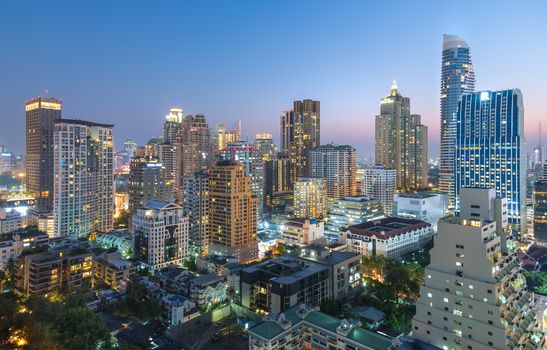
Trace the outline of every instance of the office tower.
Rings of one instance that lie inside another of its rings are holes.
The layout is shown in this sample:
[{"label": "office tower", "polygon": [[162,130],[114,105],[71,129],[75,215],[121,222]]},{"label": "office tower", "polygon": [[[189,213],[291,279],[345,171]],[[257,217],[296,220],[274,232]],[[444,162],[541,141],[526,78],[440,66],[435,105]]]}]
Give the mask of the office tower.
[{"label": "office tower", "polygon": [[397,86],[394,81],[388,96],[381,100],[380,115],[376,116],[375,132],[376,136],[375,151],[376,164],[380,164],[387,168],[397,169],[397,188],[406,191],[427,187],[427,165],[428,161],[427,132],[427,127],[421,124],[421,115],[410,114],[410,98],[401,95]]},{"label": "office tower", "polygon": [[162,144],[163,142],[163,138],[153,138],[148,141],[144,147],[145,152],[144,156],[155,157],[159,157],[158,145]]},{"label": "office tower", "polygon": [[210,189],[209,193],[211,201],[209,214],[210,232],[210,240],[209,253],[218,253],[236,257],[241,263],[256,259],[258,255],[257,226],[256,213],[257,199],[251,190],[251,177],[245,175],[245,169],[240,163],[233,161],[223,161],[210,168]]},{"label": "office tower", "polygon": [[375,166],[364,170],[364,176],[363,195],[380,200],[385,214],[389,216],[393,214],[393,199],[396,187],[396,169],[387,169],[379,164]]},{"label": "office tower", "polygon": [[475,88],[475,76],[470,54],[470,49],[464,39],[454,35],[443,35],[443,42],[441,75],[441,96],[440,105],[441,115],[440,128],[441,138],[440,171],[439,185],[440,191],[448,196],[448,200],[449,208],[454,208],[455,204],[455,192],[456,190],[454,176],[455,171],[454,164],[455,159],[456,117],[460,97],[465,93],[473,92]]},{"label": "office tower", "polygon": [[165,184],[169,187],[171,192],[174,193],[174,189],[176,182],[175,180],[177,167],[177,149],[178,145],[167,143],[163,143],[156,146],[157,157],[159,161],[162,165],[164,169],[164,180]]},{"label": "office tower", "polygon": [[363,188],[364,182],[364,169],[362,168],[358,168],[356,171],[356,195],[362,195]]},{"label": "office tower", "polygon": [[547,163],[543,163],[542,170],[542,174],[539,179],[534,185],[533,199],[534,205],[534,218],[533,222],[534,234],[534,240],[538,243],[543,245],[547,245]]},{"label": "office tower", "polygon": [[32,193],[36,201],[35,208],[29,215],[35,217],[49,213],[53,210],[54,153],[53,149],[55,122],[61,119],[61,99],[37,97],[26,101],[25,105],[26,119],[26,182],[27,190]]},{"label": "office tower", "polygon": [[234,142],[229,142],[222,154],[222,159],[237,161],[245,168],[245,175],[251,177],[251,190],[257,199],[257,218],[258,222],[262,222],[263,217],[264,193],[265,180],[264,161],[262,160],[261,155],[255,147],[246,143],[245,141],[238,141]]},{"label": "office tower", "polygon": [[292,110],[284,112],[280,119],[281,151],[289,156],[291,163],[291,184],[294,184],[297,178],[309,175],[309,151],[314,148],[320,146],[320,102],[308,99],[301,101],[294,101]]},{"label": "office tower", "polygon": [[215,149],[215,154],[225,149],[227,144],[231,142],[241,141],[241,120],[238,120],[232,127],[232,129],[228,129],[224,123],[220,123],[216,128],[213,139],[214,139],[213,145]]},{"label": "office tower", "polygon": [[114,203],[113,148],[112,125],[79,120],[62,119],[55,122],[54,143],[54,230],[56,236],[65,236],[70,235],[77,238],[86,237],[90,234],[98,231],[105,232],[112,230],[113,226]]},{"label": "office tower", "polygon": [[328,242],[338,242],[340,238],[340,230],[348,226],[370,221],[377,220],[385,217],[384,214],[382,205],[379,200],[361,196],[348,196],[333,201],[329,206],[327,222],[325,228],[325,236]]},{"label": "office tower", "polygon": [[254,148],[258,151],[260,155],[262,160],[266,161],[274,158],[277,153],[277,149],[273,139],[273,135],[271,134],[261,133],[263,134],[256,134],[255,139]]},{"label": "office tower", "polygon": [[138,147],[137,143],[132,139],[128,138],[124,140],[123,153],[123,164],[125,165],[129,165],[130,163],[131,158],[135,156],[135,153]]},{"label": "office tower", "polygon": [[507,252],[504,237],[507,227],[506,200],[498,197],[494,189],[463,188],[461,192],[461,215],[440,219],[434,246],[430,252],[431,262],[425,271],[426,278],[416,305],[416,314],[412,321],[414,338],[443,349],[543,349],[544,335],[539,332],[535,332],[537,323],[533,295],[526,290],[526,280],[522,272],[517,252]]},{"label": "office tower", "polygon": [[164,132],[163,141],[168,144],[174,144],[177,136],[179,135],[182,129],[183,122],[184,118],[184,114],[182,109],[178,107],[171,108],[166,116],[166,119],[164,125]]},{"label": "office tower", "polygon": [[209,213],[211,203],[209,194],[210,188],[210,179],[208,171],[198,171],[186,175],[183,180],[183,185],[182,189],[183,197],[182,205],[185,215],[188,215],[189,225],[189,255],[208,255],[208,248],[210,236]]},{"label": "office tower", "polygon": [[310,151],[310,177],[325,179],[327,184],[327,195],[330,200],[334,199],[356,195],[356,150],[352,147],[348,145],[341,145],[327,144],[315,148]]},{"label": "office tower", "polygon": [[517,89],[497,91],[484,91],[463,95],[458,109],[455,148],[455,177],[456,211],[459,207],[459,188],[467,187],[495,188],[498,197],[507,198],[509,219],[519,231],[525,232],[526,226],[526,150],[524,134],[524,109],[521,91]]},{"label": "office tower", "polygon": [[325,179],[307,178],[299,178],[294,185],[294,216],[300,218],[304,218],[308,217],[321,219],[326,217],[328,207],[327,202],[327,184]]},{"label": "office tower", "polygon": [[180,265],[188,256],[188,219],[183,214],[182,208],[176,204],[153,200],[151,200],[143,207],[138,209],[132,219],[134,234],[134,256],[139,262],[153,271],[166,267],[172,264]]},{"label": "office tower", "polygon": [[130,169],[128,177],[128,191],[129,195],[128,210],[131,215],[135,213],[137,209],[142,207],[149,201],[153,199],[161,201],[168,201],[171,195],[170,188],[165,182],[165,169],[160,161],[156,158],[141,156],[134,156],[130,162]]}]

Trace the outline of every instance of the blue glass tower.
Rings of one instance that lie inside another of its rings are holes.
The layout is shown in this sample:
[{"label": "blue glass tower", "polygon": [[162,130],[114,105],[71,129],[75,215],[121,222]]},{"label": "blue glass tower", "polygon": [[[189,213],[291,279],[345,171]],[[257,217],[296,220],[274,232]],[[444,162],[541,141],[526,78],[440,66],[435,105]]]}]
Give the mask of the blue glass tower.
[{"label": "blue glass tower", "polygon": [[441,117],[440,133],[441,137],[440,170],[439,186],[441,192],[446,194],[448,199],[448,204],[450,208],[454,207],[455,190],[454,179],[454,151],[456,132],[456,115],[459,101],[461,96],[465,93],[470,93],[474,91],[475,87],[475,77],[471,59],[469,45],[461,38],[454,35],[443,35],[443,42],[442,60],[441,77],[441,97],[440,101]]},{"label": "blue glass tower", "polygon": [[526,153],[524,133],[524,112],[522,95],[519,89],[496,91],[484,91],[461,95],[457,116],[455,159],[456,210],[459,208],[459,190],[463,187],[495,188],[497,196],[507,198],[509,222],[522,232],[526,229]]}]

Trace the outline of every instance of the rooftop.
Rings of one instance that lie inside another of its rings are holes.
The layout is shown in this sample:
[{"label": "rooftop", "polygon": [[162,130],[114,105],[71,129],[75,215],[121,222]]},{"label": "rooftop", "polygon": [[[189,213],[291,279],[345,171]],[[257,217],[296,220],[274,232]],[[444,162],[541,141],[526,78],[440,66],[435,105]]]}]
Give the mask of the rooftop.
[{"label": "rooftop", "polygon": [[354,234],[357,234],[369,237],[376,236],[387,238],[391,238],[419,229],[427,227],[431,227],[431,224],[421,220],[396,217],[390,217],[372,221],[346,227],[341,230],[344,232],[349,231]]},{"label": "rooftop", "polygon": [[456,35],[444,34],[443,37],[443,50],[444,50],[461,47],[462,48],[469,48],[469,47],[467,43],[464,39]]},{"label": "rooftop", "polygon": [[91,127],[98,127],[111,128],[115,126],[112,124],[107,124],[99,123],[88,121],[76,119],[61,119],[55,122],[56,123],[72,124],[79,125],[83,125]]},{"label": "rooftop", "polygon": [[415,192],[413,193],[402,193],[397,195],[398,197],[405,198],[410,198],[423,199],[435,197],[442,195],[440,194],[429,192]]}]

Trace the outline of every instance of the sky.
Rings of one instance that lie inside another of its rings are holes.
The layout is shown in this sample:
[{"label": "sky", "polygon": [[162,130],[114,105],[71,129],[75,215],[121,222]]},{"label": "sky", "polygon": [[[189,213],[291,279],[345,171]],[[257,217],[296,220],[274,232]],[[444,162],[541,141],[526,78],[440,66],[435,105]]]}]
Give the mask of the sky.
[{"label": "sky", "polygon": [[180,106],[188,113],[204,113],[211,127],[221,122],[230,125],[241,119],[244,138],[253,141],[255,133],[273,133],[278,141],[280,112],[291,108],[293,100],[310,98],[321,100],[321,141],[353,145],[362,157],[372,155],[374,146],[374,117],[379,111],[381,98],[386,96],[394,78],[403,96],[411,97],[411,112],[422,115],[422,123],[429,127],[429,154],[433,157],[439,154],[439,107],[442,34],[457,34],[470,44],[478,90],[519,87],[523,92],[525,107],[525,127],[528,146],[535,146],[538,141],[538,122],[544,119],[543,138],[547,144],[547,121],[545,103],[547,40],[547,1],[291,1],[287,0],[163,1],[43,1],[7,0],[0,3],[0,143],[19,154],[24,153],[25,128],[24,101],[35,96],[59,97],[63,100],[63,117],[115,124],[114,135],[118,150],[125,138],[132,137],[141,145],[151,138],[162,134],[163,123],[170,106]]}]

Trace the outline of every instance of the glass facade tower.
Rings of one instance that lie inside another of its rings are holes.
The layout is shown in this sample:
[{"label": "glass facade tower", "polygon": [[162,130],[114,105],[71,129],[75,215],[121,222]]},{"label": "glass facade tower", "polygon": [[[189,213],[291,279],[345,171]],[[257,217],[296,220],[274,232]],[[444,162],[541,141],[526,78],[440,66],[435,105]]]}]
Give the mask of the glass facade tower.
[{"label": "glass facade tower", "polygon": [[439,185],[441,193],[445,193],[448,198],[448,204],[450,208],[454,207],[455,190],[454,179],[454,150],[456,131],[456,117],[459,99],[465,93],[473,92],[475,88],[475,77],[471,59],[469,45],[461,38],[454,35],[443,35],[443,42],[441,75],[441,97],[440,101],[441,117],[440,133],[441,137],[440,170],[440,174]]}]

